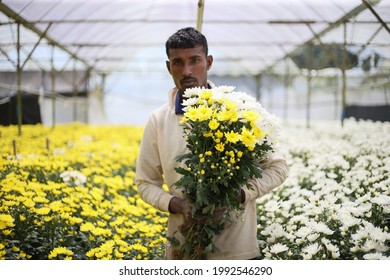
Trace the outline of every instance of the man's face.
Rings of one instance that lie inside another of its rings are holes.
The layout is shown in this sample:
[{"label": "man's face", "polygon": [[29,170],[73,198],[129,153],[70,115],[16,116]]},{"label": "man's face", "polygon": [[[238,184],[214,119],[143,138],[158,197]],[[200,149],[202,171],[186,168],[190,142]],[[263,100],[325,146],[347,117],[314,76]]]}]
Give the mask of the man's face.
[{"label": "man's face", "polygon": [[182,94],[188,88],[194,87],[201,86],[207,87],[207,72],[210,68],[212,64],[213,60],[212,56],[206,56],[201,45],[197,47],[181,49],[169,49],[169,59],[166,63],[167,68],[173,79],[176,86]]}]

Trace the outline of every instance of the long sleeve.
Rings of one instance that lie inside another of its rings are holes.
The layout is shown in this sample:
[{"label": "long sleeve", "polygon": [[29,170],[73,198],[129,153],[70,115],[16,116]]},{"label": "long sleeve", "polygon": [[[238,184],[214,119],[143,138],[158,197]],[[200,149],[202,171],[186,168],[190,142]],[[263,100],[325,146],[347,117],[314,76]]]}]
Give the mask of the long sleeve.
[{"label": "long sleeve", "polygon": [[149,204],[162,211],[168,211],[170,199],[172,198],[172,194],[165,191],[162,187],[164,182],[163,177],[163,173],[158,148],[158,137],[155,123],[153,118],[150,118],[145,127],[143,137],[141,142],[139,155],[137,160],[136,171],[136,184],[138,188],[138,192],[142,199]]},{"label": "long sleeve", "polygon": [[283,183],[287,177],[288,173],[288,166],[286,160],[279,155],[274,153],[269,155],[269,158],[261,162],[262,174],[262,178],[251,179],[249,183],[253,186],[253,190],[250,190],[244,187],[245,195],[245,201],[247,202],[251,200],[256,199],[266,194]]}]

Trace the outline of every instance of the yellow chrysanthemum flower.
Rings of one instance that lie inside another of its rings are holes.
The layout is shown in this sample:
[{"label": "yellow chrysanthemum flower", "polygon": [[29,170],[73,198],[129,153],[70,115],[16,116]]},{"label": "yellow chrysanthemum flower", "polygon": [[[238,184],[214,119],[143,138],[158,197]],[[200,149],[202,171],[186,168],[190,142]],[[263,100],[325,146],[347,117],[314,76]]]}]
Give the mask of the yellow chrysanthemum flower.
[{"label": "yellow chrysanthemum flower", "polygon": [[57,212],[61,211],[61,210],[63,206],[62,202],[60,201],[54,201],[50,203],[50,207],[52,211]]},{"label": "yellow chrysanthemum flower", "polygon": [[235,143],[241,140],[241,135],[239,133],[232,131],[230,132],[225,133],[225,136],[228,142],[233,143]]},{"label": "yellow chrysanthemum flower", "polygon": [[141,251],[142,253],[146,253],[148,252],[148,248],[142,245],[137,243],[138,244],[131,245],[131,248],[134,250]]},{"label": "yellow chrysanthemum flower", "polygon": [[91,231],[96,228],[95,227],[91,222],[87,222],[83,224],[80,227],[80,231],[85,232]]},{"label": "yellow chrysanthemum flower", "polygon": [[186,123],[187,121],[188,123],[188,118],[185,116],[183,116],[179,123],[182,124]]},{"label": "yellow chrysanthemum flower", "polygon": [[214,133],[214,134],[217,139],[218,139],[222,138],[224,134],[222,134],[224,133],[219,130]]},{"label": "yellow chrysanthemum flower", "polygon": [[48,207],[41,207],[43,208],[35,209],[35,213],[39,214],[40,215],[46,215],[50,213],[51,209]]},{"label": "yellow chrysanthemum flower", "polygon": [[252,126],[253,131],[254,135],[257,139],[264,139],[262,138],[266,137],[266,133],[260,128],[256,126]]},{"label": "yellow chrysanthemum flower", "polygon": [[2,230],[6,228],[13,227],[15,226],[14,222],[14,218],[11,215],[7,214],[0,214],[0,230]]},{"label": "yellow chrysanthemum flower", "polygon": [[35,202],[31,199],[27,198],[24,202],[23,200],[23,204],[28,208],[33,208],[35,206]]},{"label": "yellow chrysanthemum flower", "polygon": [[198,109],[196,108],[190,108],[187,113],[186,111],[184,114],[184,117],[191,121],[197,121],[198,119]]},{"label": "yellow chrysanthemum flower", "polygon": [[254,147],[256,143],[256,139],[252,131],[249,130],[244,127],[243,127],[241,135],[241,140],[248,149],[252,150]]},{"label": "yellow chrysanthemum flower", "polygon": [[200,121],[204,121],[210,119],[212,115],[212,109],[203,105],[198,107],[198,120]]},{"label": "yellow chrysanthemum flower", "polygon": [[220,111],[217,115],[217,117],[218,121],[222,122],[225,121],[230,121],[232,119],[233,115],[232,116],[232,111],[228,110],[222,110],[224,111]]},{"label": "yellow chrysanthemum flower", "polygon": [[225,99],[224,100],[224,104],[227,110],[231,111],[233,110],[234,112],[237,108],[237,106],[236,102],[233,102],[229,100]]},{"label": "yellow chrysanthemum flower", "polygon": [[204,89],[199,96],[200,98],[205,99],[207,100],[211,98],[212,94],[212,90],[208,89]]},{"label": "yellow chrysanthemum flower", "polygon": [[208,125],[211,130],[215,130],[219,127],[220,123],[215,119],[214,119],[210,120],[210,121]]},{"label": "yellow chrysanthemum flower", "polygon": [[259,113],[258,113],[254,111],[246,110],[242,112],[242,116],[246,121],[250,122],[254,122],[260,117]]},{"label": "yellow chrysanthemum flower", "polygon": [[68,257],[70,257],[74,254],[73,252],[65,247],[55,247],[50,253],[48,257],[48,259],[53,259],[57,258],[59,255],[63,255],[67,258],[70,259],[72,259]]},{"label": "yellow chrysanthemum flower", "polygon": [[216,150],[220,151],[221,152],[225,151],[224,150],[225,145],[223,143],[219,143],[215,145]]}]

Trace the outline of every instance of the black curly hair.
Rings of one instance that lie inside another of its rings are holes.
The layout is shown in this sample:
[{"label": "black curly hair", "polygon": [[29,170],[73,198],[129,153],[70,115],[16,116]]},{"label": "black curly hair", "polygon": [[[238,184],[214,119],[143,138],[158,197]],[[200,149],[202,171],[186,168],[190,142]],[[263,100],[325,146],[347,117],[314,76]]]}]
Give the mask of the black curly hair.
[{"label": "black curly hair", "polygon": [[206,37],[201,33],[192,27],[187,27],[179,30],[170,36],[166,42],[165,46],[166,48],[166,53],[169,58],[169,50],[172,49],[193,48],[201,45],[206,56],[208,55],[208,46]]}]

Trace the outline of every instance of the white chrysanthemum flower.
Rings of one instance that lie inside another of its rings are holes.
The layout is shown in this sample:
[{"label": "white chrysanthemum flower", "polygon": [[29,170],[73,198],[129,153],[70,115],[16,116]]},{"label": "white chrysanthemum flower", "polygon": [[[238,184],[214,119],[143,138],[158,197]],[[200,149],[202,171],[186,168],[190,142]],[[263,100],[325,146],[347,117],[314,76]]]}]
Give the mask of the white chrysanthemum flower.
[{"label": "white chrysanthemum flower", "polygon": [[218,89],[223,92],[226,93],[232,92],[236,89],[235,88],[234,86],[230,86],[222,85],[223,86],[219,86]]},{"label": "white chrysanthemum flower", "polygon": [[336,245],[332,244],[330,240],[325,238],[322,238],[321,241],[329,252],[331,253],[333,259],[336,259],[340,257],[339,249]]},{"label": "white chrysanthemum flower", "polygon": [[375,203],[382,206],[383,205],[390,205],[390,196],[388,195],[381,194],[376,197],[372,198],[371,201],[373,203]]},{"label": "white chrysanthemum flower", "polygon": [[191,98],[184,99],[182,103],[183,107],[183,109],[185,112],[188,111],[188,107],[191,107],[197,104],[198,104],[199,98],[195,97],[189,97]]},{"label": "white chrysanthemum flower", "polygon": [[334,231],[330,230],[328,226],[325,224],[321,222],[318,223],[314,221],[311,221],[307,223],[307,226],[311,228],[315,231],[319,233],[323,233],[327,235],[330,235],[334,233]]},{"label": "white chrysanthemum flower", "polygon": [[67,151],[63,148],[55,148],[53,151],[53,155],[59,155],[67,153],[65,152]]},{"label": "white chrysanthemum flower", "polygon": [[[384,191],[385,192],[386,190],[388,197],[390,194],[389,186],[390,184],[390,178],[387,179],[373,184],[373,187],[378,190]],[[390,160],[387,168],[389,168],[390,170]]]},{"label": "white chrysanthemum flower", "polygon": [[313,229],[309,227],[305,226],[303,227],[302,227],[296,232],[296,236],[302,238],[306,238],[309,234],[313,233]]},{"label": "white chrysanthemum flower", "polygon": [[315,234],[311,234],[307,236],[307,240],[311,242],[313,242],[319,238],[320,236],[320,234],[316,233]]},{"label": "white chrysanthemum flower", "polygon": [[286,232],[280,224],[277,223],[273,223],[268,226],[262,231],[261,232],[262,235],[269,235],[272,241],[273,240],[285,236]]},{"label": "white chrysanthemum flower", "polygon": [[367,203],[359,204],[356,202],[345,202],[343,206],[343,210],[344,209],[349,212],[349,213],[355,217],[364,217],[366,213],[370,211],[371,209],[371,204]]},{"label": "white chrysanthemum flower", "polygon": [[360,241],[365,239],[369,237],[369,232],[366,228],[362,227],[358,229],[356,233],[352,234],[351,237],[353,241]]},{"label": "white chrysanthemum flower", "polygon": [[268,260],[272,258],[272,254],[269,252],[264,252],[264,259]]},{"label": "white chrysanthemum flower", "polygon": [[353,190],[347,187],[343,188],[342,190],[345,194],[349,195],[353,193]]},{"label": "white chrysanthemum flower", "polygon": [[370,227],[369,230],[369,235],[372,239],[377,241],[380,242],[384,242],[388,240],[390,240],[390,232],[384,232],[384,230],[380,228],[376,227]]},{"label": "white chrysanthemum flower", "polygon": [[272,244],[270,251],[270,253],[275,254],[276,254],[287,251],[290,248],[284,244],[278,243],[273,245]]},{"label": "white chrysanthemum flower", "polygon": [[87,179],[85,175],[80,172],[76,170],[73,170],[69,171],[65,171],[60,174],[60,176],[66,184],[71,185],[73,184],[77,186],[82,186],[86,183]]},{"label": "white chrysanthemum flower", "polygon": [[366,260],[390,260],[390,257],[388,257],[380,253],[370,253],[363,255],[363,258]]},{"label": "white chrysanthemum flower", "polygon": [[340,215],[338,215],[338,218],[343,225],[342,227],[347,229],[354,226],[358,225],[361,223],[361,219],[354,217],[348,213],[340,213]]},{"label": "white chrysanthemum flower", "polygon": [[303,247],[301,256],[302,255],[304,259],[312,259],[312,257],[320,251],[321,247],[316,243]]},{"label": "white chrysanthemum flower", "polygon": [[369,252],[373,250],[377,251],[384,252],[389,248],[382,243],[371,239],[367,239],[363,245],[360,249],[364,252]]},{"label": "white chrysanthemum flower", "polygon": [[198,97],[201,93],[204,88],[200,87],[192,87],[194,88],[190,88],[186,89],[183,95],[183,97],[187,98]]},{"label": "white chrysanthemum flower", "polygon": [[306,216],[302,214],[298,215],[296,215],[290,218],[289,222],[292,223],[305,224],[308,220],[307,216]]},{"label": "white chrysanthemum flower", "polygon": [[333,259],[337,259],[341,256],[340,255],[339,251],[332,251],[331,254]]},{"label": "white chrysanthemum flower", "polygon": [[280,206],[279,202],[275,200],[271,200],[265,204],[264,207],[265,210],[270,212],[274,212],[279,210]]}]

